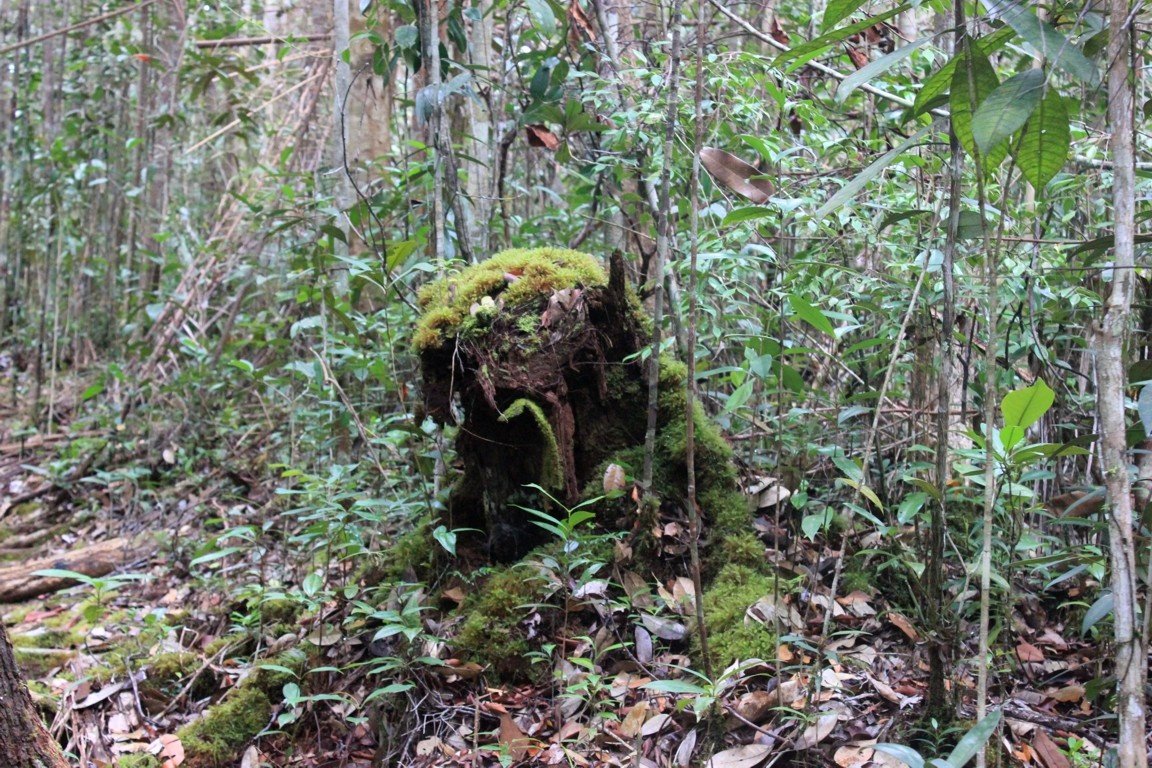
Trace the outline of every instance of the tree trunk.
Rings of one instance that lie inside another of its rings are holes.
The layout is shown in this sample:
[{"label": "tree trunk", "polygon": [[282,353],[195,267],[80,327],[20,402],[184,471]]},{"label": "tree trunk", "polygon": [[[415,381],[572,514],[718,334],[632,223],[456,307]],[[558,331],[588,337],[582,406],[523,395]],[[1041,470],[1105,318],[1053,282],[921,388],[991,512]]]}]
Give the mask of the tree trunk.
[{"label": "tree trunk", "polygon": [[0,623],[0,764],[8,768],[67,768],[68,764],[59,747],[51,737],[35,710],[29,693],[16,667],[14,654],[4,627]]},{"label": "tree trunk", "polygon": [[1118,681],[1117,708],[1119,723],[1118,761],[1120,768],[1147,768],[1146,747],[1144,689],[1146,662],[1143,638],[1137,627],[1138,603],[1134,519],[1126,435],[1124,343],[1128,334],[1135,283],[1134,262],[1135,248],[1133,98],[1130,76],[1131,18],[1127,0],[1111,0],[1108,58],[1108,113],[1113,132],[1110,141],[1113,164],[1114,261],[1112,267],[1112,279],[1095,345],[1097,352],[1097,405],[1100,422],[1100,452],[1109,501],[1108,527],[1109,531],[1112,591],[1114,602],[1115,672]]}]

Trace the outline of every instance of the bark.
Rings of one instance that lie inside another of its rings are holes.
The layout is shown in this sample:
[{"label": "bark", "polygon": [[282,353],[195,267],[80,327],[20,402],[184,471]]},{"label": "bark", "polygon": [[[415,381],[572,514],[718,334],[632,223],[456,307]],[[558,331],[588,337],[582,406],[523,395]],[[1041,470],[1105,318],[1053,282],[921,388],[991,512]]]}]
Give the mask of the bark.
[{"label": "bark", "polygon": [[1111,0],[1108,54],[1108,116],[1113,132],[1109,143],[1113,161],[1114,251],[1111,286],[1094,345],[1097,351],[1097,403],[1100,425],[1100,453],[1109,502],[1108,520],[1115,647],[1115,672],[1118,682],[1117,705],[1119,725],[1118,762],[1120,768],[1145,768],[1148,764],[1146,749],[1144,686],[1146,675],[1145,646],[1137,625],[1137,596],[1134,516],[1126,439],[1124,344],[1128,333],[1134,289],[1135,226],[1134,211],[1135,184],[1134,119],[1132,86],[1130,82],[1131,20],[1128,0]]},{"label": "bark", "polygon": [[56,742],[52,739],[35,709],[27,688],[16,666],[13,650],[3,624],[0,622],[0,764],[8,768],[67,768],[68,764]]},{"label": "bark", "polygon": [[57,556],[31,560],[17,565],[0,568],[0,604],[17,602],[60,590],[75,584],[74,580],[65,578],[36,576],[37,570],[56,569],[73,571],[92,577],[101,577],[111,572],[131,558],[134,548],[127,539],[117,538]]}]

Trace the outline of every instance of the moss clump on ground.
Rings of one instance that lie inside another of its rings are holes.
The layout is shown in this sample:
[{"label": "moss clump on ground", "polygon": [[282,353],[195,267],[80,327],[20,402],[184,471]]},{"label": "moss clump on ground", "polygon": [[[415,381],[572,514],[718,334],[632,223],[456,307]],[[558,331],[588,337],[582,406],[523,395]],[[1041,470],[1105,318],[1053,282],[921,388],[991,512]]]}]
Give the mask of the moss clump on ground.
[{"label": "moss clump on ground", "polygon": [[498,296],[508,307],[538,299],[559,289],[607,285],[608,276],[594,257],[575,251],[557,248],[507,250],[465,270],[461,275],[434,282],[424,287],[420,292],[419,301],[423,314],[416,331],[414,343],[418,351],[438,347],[448,338],[463,330],[473,318],[472,305],[481,303],[485,297],[492,299]]},{"label": "moss clump on ground", "polygon": [[256,687],[246,685],[235,689],[218,704],[209,709],[202,718],[181,728],[177,733],[185,752],[185,764],[189,768],[214,768],[238,764],[244,748],[264,729],[271,719],[272,705],[267,694]]},{"label": "moss clump on ground", "polygon": [[460,655],[487,667],[502,681],[523,681],[529,678],[531,670],[526,660],[531,648],[522,622],[529,610],[526,606],[538,601],[537,590],[541,582],[524,566],[511,566],[492,575],[471,594],[460,609],[465,618],[452,645]]},{"label": "moss clump on ground", "polygon": [[161,768],[161,764],[158,758],[147,752],[137,752],[137,753],[125,755],[118,757],[115,764],[119,768]]},{"label": "moss clump on ground", "polygon": [[216,681],[212,673],[204,668],[204,664],[196,654],[189,652],[160,653],[149,662],[146,680],[140,686],[142,692],[158,698],[169,698],[177,696],[183,689],[191,675],[197,675],[188,694],[195,700],[211,695],[216,688]]},{"label": "moss clump on ground", "polygon": [[291,648],[281,653],[257,664],[244,683],[245,687],[251,687],[261,691],[271,698],[279,696],[287,683],[298,681],[308,666],[309,656],[302,648]]},{"label": "moss clump on ground", "polygon": [[747,610],[762,598],[773,596],[773,581],[771,577],[746,566],[729,564],[724,566],[703,594],[705,621],[709,631],[708,639],[710,655],[721,669],[734,661],[753,658],[770,659],[775,658],[776,638],[766,626],[754,620],[745,620]]}]

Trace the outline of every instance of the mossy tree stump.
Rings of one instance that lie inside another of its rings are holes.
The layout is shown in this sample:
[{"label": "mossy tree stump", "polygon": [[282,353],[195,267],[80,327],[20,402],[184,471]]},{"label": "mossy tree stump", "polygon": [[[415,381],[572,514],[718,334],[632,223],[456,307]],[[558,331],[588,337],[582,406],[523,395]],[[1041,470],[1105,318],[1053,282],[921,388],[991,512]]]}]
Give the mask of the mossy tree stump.
[{"label": "mossy tree stump", "polygon": [[539,484],[565,503],[575,504],[604,461],[615,451],[643,440],[645,410],[642,389],[624,384],[641,382],[640,366],[626,361],[640,349],[647,336],[637,300],[625,284],[622,263],[614,265],[611,280],[594,258],[574,251],[545,249],[507,251],[426,288],[420,296],[424,313],[415,340],[421,356],[425,406],[438,423],[459,426],[456,449],[465,471],[449,498],[448,524],[484,530],[490,555],[496,560],[515,560],[543,539],[520,506],[539,507],[540,497],[525,490],[526,484]]}]

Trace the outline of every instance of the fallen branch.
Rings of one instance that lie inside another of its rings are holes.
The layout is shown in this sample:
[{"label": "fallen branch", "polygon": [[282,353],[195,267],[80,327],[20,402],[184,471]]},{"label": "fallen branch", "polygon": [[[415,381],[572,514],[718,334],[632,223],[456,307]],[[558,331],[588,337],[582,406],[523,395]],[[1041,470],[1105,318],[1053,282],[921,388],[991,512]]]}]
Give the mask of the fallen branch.
[{"label": "fallen branch", "polygon": [[83,28],[97,24],[137,10],[143,9],[158,2],[158,0],[144,0],[142,2],[100,15],[72,25],[62,28],[0,48],[0,56],[16,51]]},{"label": "fallen branch", "polygon": [[116,538],[56,556],[40,558],[16,565],[0,568],[0,604],[18,602],[73,586],[77,583],[75,579],[34,575],[38,571],[51,569],[72,571],[94,578],[105,576],[134,557],[143,542],[138,539]]}]

